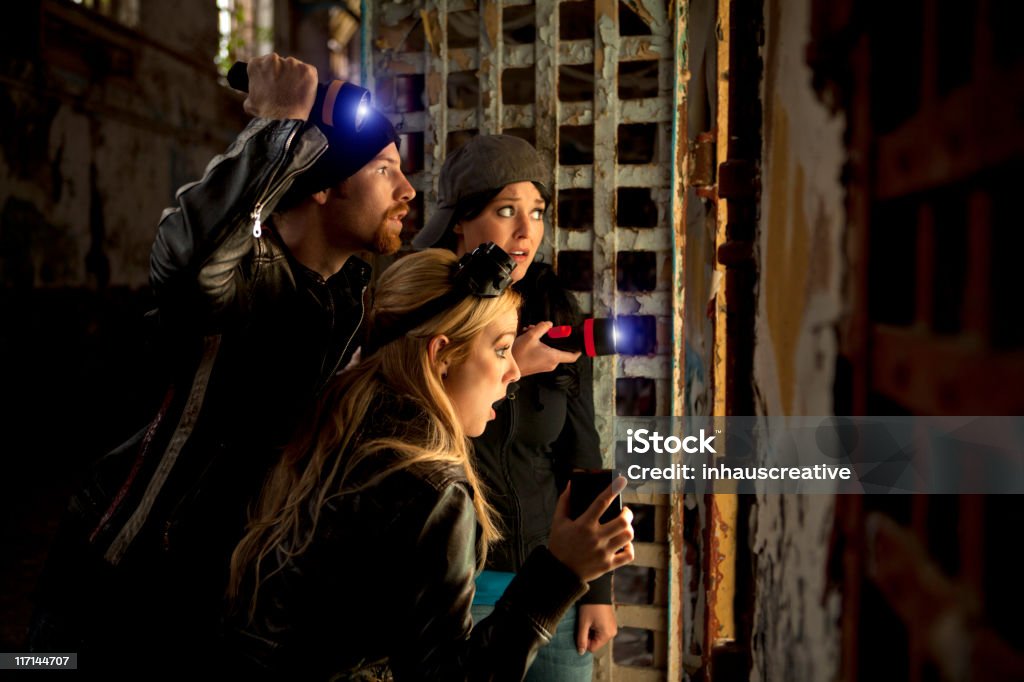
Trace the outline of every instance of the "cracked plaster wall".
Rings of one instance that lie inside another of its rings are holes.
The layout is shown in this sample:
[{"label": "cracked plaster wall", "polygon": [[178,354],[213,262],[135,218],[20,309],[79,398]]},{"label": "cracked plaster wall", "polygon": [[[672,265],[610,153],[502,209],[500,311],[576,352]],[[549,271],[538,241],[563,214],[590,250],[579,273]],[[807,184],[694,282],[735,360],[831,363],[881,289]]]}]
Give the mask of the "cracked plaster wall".
[{"label": "cracked plaster wall", "polygon": [[[759,238],[759,288],[754,369],[759,412],[764,415],[828,415],[833,411],[832,389],[837,351],[836,328],[842,312],[841,286],[845,213],[840,175],[844,157],[842,138],[844,120],[828,113],[811,89],[811,73],[803,57],[810,34],[810,1],[767,0],[765,7],[765,67],[762,96],[764,111],[761,223]],[[750,514],[750,537],[756,594],[752,638],[752,680],[828,680],[836,678],[839,664],[839,594],[827,590],[826,573],[834,503],[830,496],[771,495],[759,497]]]},{"label": "cracked plaster wall", "polygon": [[41,19],[28,12],[7,18],[35,37],[23,52],[0,58],[3,77],[0,100],[8,131],[0,137],[0,282],[4,288],[125,286],[137,290],[148,286],[148,253],[162,209],[171,203],[175,188],[199,176],[207,160],[222,150],[246,121],[238,99],[219,85],[212,59],[217,46],[216,9],[212,3],[189,0],[170,12],[159,3],[141,3],[139,28],[131,31],[71,3],[38,2]]}]

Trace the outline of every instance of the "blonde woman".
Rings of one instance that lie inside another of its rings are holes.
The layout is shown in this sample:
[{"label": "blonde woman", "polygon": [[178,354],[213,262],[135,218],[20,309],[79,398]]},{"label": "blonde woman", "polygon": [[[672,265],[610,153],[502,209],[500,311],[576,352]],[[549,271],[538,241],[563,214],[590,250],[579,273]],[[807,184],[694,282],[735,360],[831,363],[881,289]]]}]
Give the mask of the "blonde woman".
[{"label": "blonde woman", "polygon": [[[478,577],[473,613],[475,619],[485,618],[534,548],[548,542],[553,510],[573,468],[602,468],[601,446],[595,427],[591,359],[548,346],[540,339],[554,325],[576,326],[583,321],[577,304],[549,264],[535,260],[545,233],[544,216],[551,198],[550,169],[530,143],[510,135],[479,135],[446,157],[438,181],[438,209],[412,242],[415,247],[445,247],[461,256],[486,242],[494,242],[518,262],[512,274],[514,290],[524,299],[520,312],[521,332],[514,343],[513,353],[523,376],[497,410],[497,417],[473,443],[478,468],[495,501],[495,509],[508,531],[489,553],[486,569]],[[593,582],[575,609],[568,610],[551,644],[540,652],[527,677],[527,682],[590,682],[593,675],[593,655],[617,634],[610,573]]]},{"label": "blonde woman", "polygon": [[518,296],[507,286],[515,262],[491,243],[459,259],[446,250],[429,250],[403,258],[382,275],[368,321],[368,353],[360,363],[341,375],[323,397],[305,438],[291,445],[268,481],[255,520],[233,555],[230,593],[238,607],[231,636],[245,663],[256,671],[299,679],[407,680],[522,679],[537,649],[547,642],[563,614],[587,588],[585,583],[633,559],[631,513],[626,509],[614,522],[601,525],[597,519],[625,481],[619,479],[576,522],[567,518],[568,495],[561,496],[548,546],[534,550],[490,617],[474,626],[470,615],[475,575],[501,531],[472,463],[467,439],[483,432],[508,384],[520,376],[510,350],[518,327]]}]

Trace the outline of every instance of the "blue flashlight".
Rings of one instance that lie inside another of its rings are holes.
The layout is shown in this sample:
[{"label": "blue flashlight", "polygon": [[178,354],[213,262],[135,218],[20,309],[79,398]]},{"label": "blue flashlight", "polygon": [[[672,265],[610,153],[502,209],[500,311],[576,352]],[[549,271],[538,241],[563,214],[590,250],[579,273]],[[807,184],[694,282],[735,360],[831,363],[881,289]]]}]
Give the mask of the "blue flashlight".
[{"label": "blue flashlight", "polygon": [[[348,82],[334,80],[326,84],[317,84],[317,94],[312,113],[322,124],[348,132],[359,132],[370,110],[371,95],[368,90]],[[249,83],[246,62],[235,62],[229,70],[227,76],[228,83],[233,89],[248,93]]]}]

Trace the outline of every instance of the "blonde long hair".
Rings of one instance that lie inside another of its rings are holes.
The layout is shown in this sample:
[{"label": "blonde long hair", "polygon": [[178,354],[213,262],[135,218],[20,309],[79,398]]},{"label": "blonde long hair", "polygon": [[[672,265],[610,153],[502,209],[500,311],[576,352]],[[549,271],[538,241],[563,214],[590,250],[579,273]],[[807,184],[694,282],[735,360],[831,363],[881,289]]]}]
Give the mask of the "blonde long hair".
[{"label": "blonde long hair", "polygon": [[[228,597],[239,600],[244,585],[253,585],[248,614],[254,614],[259,587],[290,559],[303,553],[313,540],[322,509],[333,498],[370,487],[395,472],[424,462],[460,466],[474,492],[473,503],[486,545],[500,538],[496,517],[469,456],[469,442],[444,388],[439,367],[446,359],[454,367],[466,358],[472,341],[495,319],[519,308],[519,296],[509,287],[500,297],[484,299],[471,296],[382,347],[337,377],[326,389],[306,427],[287,448],[269,476],[246,533],[232,554]],[[451,272],[457,257],[448,250],[430,249],[404,257],[385,271],[380,278],[367,323],[371,333],[452,289]],[[425,417],[414,427],[397,423],[394,435],[366,440],[359,438],[371,404],[387,391],[413,404]],[[432,362],[427,351],[430,339],[442,333],[450,339]],[[263,561],[269,556],[281,563],[264,577]],[[370,458],[385,451],[398,454],[375,466]],[[365,472],[380,469],[367,479]]]}]

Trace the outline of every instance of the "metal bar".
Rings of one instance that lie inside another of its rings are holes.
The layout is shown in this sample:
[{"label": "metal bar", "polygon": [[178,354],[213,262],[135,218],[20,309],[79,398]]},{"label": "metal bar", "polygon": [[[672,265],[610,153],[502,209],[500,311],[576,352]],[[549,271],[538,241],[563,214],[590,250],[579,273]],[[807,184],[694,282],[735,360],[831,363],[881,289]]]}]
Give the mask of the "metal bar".
[{"label": "metal bar", "polygon": [[[644,377],[658,380],[670,378],[670,372],[664,361],[663,357],[656,356],[654,357],[629,357],[621,359],[621,375],[632,377]],[[667,524],[667,519],[661,519],[662,523]]]},{"label": "metal bar", "polygon": [[[714,302],[714,321],[713,414],[725,416],[727,407],[726,394],[727,371],[725,361],[726,351],[726,314],[725,267],[715,259],[714,276],[719,284],[716,288]],[[729,64],[730,14],[731,0],[718,0],[719,34],[717,61],[717,91],[718,95],[717,118],[717,137],[719,148],[716,158],[727,159],[727,142],[729,135]],[[715,233],[715,253],[725,243],[728,220],[728,207],[725,202],[718,202],[716,214],[717,223]],[[707,649],[710,654],[710,638]]]},{"label": "metal bar", "polygon": [[[554,0],[537,0],[535,9],[536,37],[534,45],[535,89],[534,119],[535,145],[546,166],[552,169],[555,176],[552,194],[552,202],[556,207],[561,186],[558,162],[559,122],[561,104],[558,99],[558,56],[559,12],[558,3]],[[561,232],[554,218],[556,211],[547,211],[546,216],[546,237],[539,251],[549,263],[558,263],[555,254]]]},{"label": "metal bar", "polygon": [[710,649],[721,643],[733,641],[736,635],[733,607],[735,592],[735,568],[736,554],[735,531],[738,513],[738,497],[734,494],[714,494],[712,498],[711,513],[711,534],[709,550],[710,559],[708,581],[708,600],[709,608],[707,648]]},{"label": "metal bar", "polygon": [[[668,523],[669,548],[668,567],[669,579],[667,607],[666,679],[671,680],[682,680],[686,646],[683,600],[685,592],[684,571],[685,560],[684,523],[684,494],[678,493],[669,496],[670,508]],[[676,8],[680,11],[684,5],[682,1]],[[677,379],[673,378],[673,386],[678,386]],[[681,401],[675,405],[683,405]]]},{"label": "metal bar", "polygon": [[535,127],[535,104],[529,104],[514,105],[510,104],[503,104],[503,109],[501,122],[502,128],[531,128]]},{"label": "metal bar", "polygon": [[528,44],[524,45],[508,45],[503,43],[502,48],[503,60],[505,68],[523,68],[533,66],[535,62],[535,45]]},{"label": "metal bar", "polygon": [[593,296],[592,292],[579,292],[573,291],[572,294],[576,300],[582,314],[589,316],[593,316]]},{"label": "metal bar", "polygon": [[[660,668],[664,667],[667,659],[668,642],[665,636],[668,630],[669,612],[667,605],[670,575],[667,570],[667,562],[664,562],[655,570],[653,604],[659,607],[656,611],[652,611],[652,615],[657,617],[656,626],[648,628],[654,632],[654,640],[653,663],[655,667]],[[668,525],[669,507],[664,505],[654,507],[654,536],[657,543],[667,544],[669,540]],[[663,367],[664,363],[660,361],[659,365]]]},{"label": "metal bar", "polygon": [[[577,126],[592,125],[594,118],[593,103],[585,102],[568,102],[564,103],[560,103],[560,109],[558,118],[556,119],[560,125],[573,125]],[[552,97],[557,91],[557,70],[555,71],[556,82],[552,91]]]},{"label": "metal bar", "polygon": [[478,7],[480,26],[479,63],[478,75],[480,86],[480,101],[479,130],[481,134],[493,134],[501,132],[502,118],[502,68],[503,64],[502,33],[502,11],[498,3],[480,0]]},{"label": "metal bar", "polygon": [[617,665],[613,665],[613,674],[616,682],[664,682],[665,678],[665,673],[656,669]]},{"label": "metal bar", "polygon": [[448,0],[427,0],[425,9],[421,11],[427,45],[429,70],[425,78],[427,94],[427,105],[431,124],[424,138],[425,171],[430,179],[430,191],[423,195],[424,217],[424,225],[429,220],[437,205],[436,188],[446,151],[448,128],[447,80],[448,76],[447,18]]},{"label": "metal bar", "polygon": [[588,40],[575,40],[571,41],[560,41],[558,47],[559,65],[583,65],[592,63],[594,60],[594,46],[592,41]]},{"label": "metal bar", "polygon": [[668,550],[669,544],[664,542],[634,542],[635,558],[633,565],[640,567],[660,568],[665,566],[667,563]]},{"label": "metal bar", "polygon": [[559,229],[556,237],[553,241],[556,252],[567,251],[590,251],[593,247],[593,233],[589,231]]},{"label": "metal bar", "polygon": [[431,126],[431,120],[426,112],[420,111],[418,112],[395,113],[385,112],[387,117],[402,133],[419,132],[425,132],[429,130]]},{"label": "metal bar", "polygon": [[[648,187],[652,188],[667,187],[669,183],[669,169],[663,164],[654,164],[650,165],[620,165],[618,169],[618,187]],[[659,227],[658,229],[668,232],[667,228]],[[659,221],[659,225],[663,225],[664,221]],[[664,192],[667,197],[668,192]]]},{"label": "metal bar", "polygon": [[480,69],[482,57],[480,47],[472,47],[450,48],[448,52],[448,64],[449,72],[470,71],[476,71]]},{"label": "metal bar", "polygon": [[[669,235],[666,230],[645,228],[627,228],[619,227],[618,232],[618,246],[621,251],[653,251],[661,253],[667,252],[671,245]],[[665,357],[660,357],[656,359],[664,363]],[[659,312],[664,315],[666,308]],[[666,301],[670,305],[672,301]],[[641,296],[646,294],[637,294]]]},{"label": "metal bar", "polygon": [[[669,14],[675,23],[670,28],[674,56],[671,137],[669,186],[670,192],[671,243],[670,250],[672,261],[671,310],[671,389],[669,393],[669,415],[683,415],[686,406],[685,395],[686,382],[685,289],[687,184],[688,172],[687,111],[689,72],[687,43],[689,8],[688,0],[672,0]],[[667,680],[683,680],[683,664],[686,642],[683,602],[685,590],[684,495],[679,493],[667,497],[670,508],[668,519],[668,580],[667,634],[665,664]]]},{"label": "metal bar", "polygon": [[[618,100],[617,73],[618,25],[618,0],[595,0],[593,55],[594,96],[591,105],[593,112],[593,134],[594,238],[592,248],[594,277],[593,316],[612,316],[616,309],[616,262],[617,254],[615,220],[616,154]],[[613,357],[597,357],[594,362],[594,375],[604,378],[595,384],[596,425],[606,457],[612,453],[616,369]],[[566,54],[559,50],[559,60],[568,64],[574,55],[578,57],[585,49],[579,48]],[[611,666],[610,651],[606,659]]]},{"label": "metal bar", "polygon": [[656,631],[664,631],[667,621],[667,613],[666,608],[649,605],[623,604],[617,604],[615,608],[616,616],[620,627],[628,627]]},{"label": "metal bar", "polygon": [[425,53],[401,52],[393,52],[389,54],[386,71],[390,75],[424,73],[427,71],[428,57]]},{"label": "metal bar", "polygon": [[447,118],[446,133],[450,132],[464,130],[473,130],[479,128],[478,109],[447,109]]},{"label": "metal bar", "polygon": [[667,123],[672,120],[672,109],[671,104],[667,99],[660,97],[652,97],[633,100],[621,101],[619,117],[622,123],[641,123],[650,122]]},{"label": "metal bar", "polygon": [[970,337],[935,337],[927,331],[887,326],[876,326],[871,333],[870,381],[873,389],[905,406],[916,414],[1020,414],[1024,409],[1024,394],[1018,391],[1007,391],[1006,386],[1020,386],[1024,380],[1024,350],[994,352]]},{"label": "metal bar", "polygon": [[663,59],[670,56],[672,48],[671,35],[662,37],[648,36],[630,36],[622,38],[620,44],[620,62],[656,60]]},{"label": "metal bar", "polygon": [[[1018,66],[1001,74],[999,80],[976,81],[961,87],[943,97],[941,105],[932,112],[920,111],[893,132],[877,137],[877,174],[873,188],[879,199],[895,198],[936,189],[967,180],[988,168],[998,167],[1024,155],[1024,135],[1006,135],[1006,131],[1019,130],[1019,112],[1024,109],[1024,68]],[[977,106],[977,102],[985,102],[985,106]]]},{"label": "metal bar", "polygon": [[557,170],[558,174],[557,183],[561,189],[577,188],[589,188],[593,187],[593,166],[589,164],[585,165],[560,165]]},{"label": "metal bar", "polygon": [[647,493],[639,493],[632,489],[628,489],[622,492],[622,499],[624,504],[642,504],[654,506],[660,506],[668,503],[667,496],[661,494]]},{"label": "metal bar", "polygon": [[[616,297],[617,236],[615,228],[616,166],[616,149],[618,114],[618,0],[595,0],[594,83],[594,240],[593,248],[594,288],[594,315],[609,316],[616,313]],[[595,406],[615,406],[615,366],[612,357],[597,357],[594,362],[594,375],[605,378],[595,386]],[[610,452],[613,439],[612,423],[613,413],[599,407],[596,424],[605,452]]]}]

